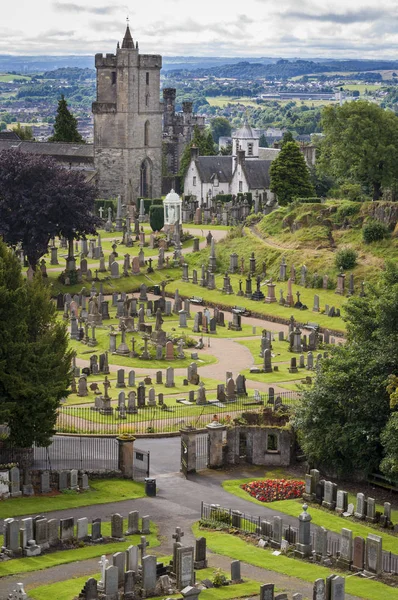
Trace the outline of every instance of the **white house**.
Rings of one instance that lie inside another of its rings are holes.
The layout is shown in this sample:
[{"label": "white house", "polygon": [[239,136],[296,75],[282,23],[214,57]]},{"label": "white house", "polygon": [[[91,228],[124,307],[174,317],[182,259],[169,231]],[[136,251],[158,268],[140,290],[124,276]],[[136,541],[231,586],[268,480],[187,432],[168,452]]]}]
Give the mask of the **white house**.
[{"label": "white house", "polygon": [[191,151],[191,160],[184,181],[184,194],[195,197],[198,201],[200,206],[209,199],[219,194],[230,194],[235,195],[248,192],[265,200],[274,200],[274,196],[270,190],[269,170],[272,160],[277,156],[278,152],[272,152],[267,159],[260,158],[259,138],[254,134],[252,129],[246,121],[243,127],[234,134],[232,140],[233,149],[232,156],[199,156],[197,148],[193,147]]}]

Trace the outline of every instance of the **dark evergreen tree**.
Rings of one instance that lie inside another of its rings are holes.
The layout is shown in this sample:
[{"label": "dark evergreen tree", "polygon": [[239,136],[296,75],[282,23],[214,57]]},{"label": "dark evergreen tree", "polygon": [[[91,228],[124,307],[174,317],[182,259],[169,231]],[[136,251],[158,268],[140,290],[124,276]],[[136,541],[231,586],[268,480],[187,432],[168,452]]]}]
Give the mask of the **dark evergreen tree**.
[{"label": "dark evergreen tree", "polygon": [[265,134],[262,134],[259,139],[259,147],[266,148],[268,147],[268,143]]},{"label": "dark evergreen tree", "polygon": [[149,211],[150,225],[153,231],[159,231],[163,229],[164,223],[164,209],[163,204],[159,205],[153,204],[150,207]]},{"label": "dark evergreen tree", "polygon": [[64,95],[61,95],[58,105],[54,126],[54,132],[48,141],[63,142],[85,143],[77,128],[77,120],[69,110]]},{"label": "dark evergreen tree", "polygon": [[223,117],[216,117],[211,120],[211,128],[213,140],[217,145],[219,141],[219,138],[224,136],[229,138],[231,135],[231,125],[227,118]]},{"label": "dark evergreen tree", "polygon": [[303,155],[295,142],[290,141],[284,144],[276,159],[272,162],[270,170],[271,187],[271,191],[276,193],[278,201],[280,205],[286,205],[293,201],[296,197],[309,197],[314,196],[315,192],[312,184],[309,170],[307,166]]},{"label": "dark evergreen tree", "polygon": [[292,133],[289,131],[287,131],[283,134],[281,146],[282,148],[289,142],[294,142],[294,138]]},{"label": "dark evergreen tree", "polygon": [[216,155],[216,151],[211,131],[209,130],[200,130],[198,126],[195,126],[192,141],[186,145],[181,157],[179,174],[183,180],[187,171],[191,159],[191,155],[190,151],[193,146],[197,147],[201,156],[209,156]]},{"label": "dark evergreen tree", "polygon": [[61,398],[66,396],[70,380],[71,353],[68,349],[68,338],[65,325],[57,319],[55,305],[51,300],[49,288],[44,285],[40,275],[36,275],[32,284],[22,278],[20,262],[14,254],[4,243],[0,241],[0,328],[2,339],[0,346],[0,422],[8,425],[10,431],[7,443],[19,447],[29,447],[34,443],[41,446],[48,446],[51,437],[55,432],[57,413]]}]

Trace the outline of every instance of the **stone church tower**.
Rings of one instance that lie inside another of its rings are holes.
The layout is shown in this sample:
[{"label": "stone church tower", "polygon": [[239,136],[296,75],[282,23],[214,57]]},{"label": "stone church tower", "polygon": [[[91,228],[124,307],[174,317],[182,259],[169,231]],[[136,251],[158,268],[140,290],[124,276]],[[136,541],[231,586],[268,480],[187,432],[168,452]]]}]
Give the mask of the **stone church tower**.
[{"label": "stone church tower", "polygon": [[138,43],[134,44],[128,25],[121,47],[117,46],[116,54],[95,54],[95,65],[97,72],[97,101],[93,103],[92,109],[94,117],[94,161],[98,176],[98,197],[103,198],[115,197],[121,195],[123,203],[130,204],[142,197],[153,198],[161,196],[162,161],[162,106],[160,102],[160,71],[162,64],[161,55],[139,55]]}]

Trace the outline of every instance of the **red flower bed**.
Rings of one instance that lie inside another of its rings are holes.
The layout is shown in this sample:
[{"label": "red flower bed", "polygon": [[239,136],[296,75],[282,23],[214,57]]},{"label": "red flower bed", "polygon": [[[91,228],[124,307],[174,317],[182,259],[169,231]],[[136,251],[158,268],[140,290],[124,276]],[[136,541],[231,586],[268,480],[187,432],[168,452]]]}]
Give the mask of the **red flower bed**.
[{"label": "red flower bed", "polygon": [[272,479],[267,479],[265,480],[259,480],[241,485],[241,488],[248,492],[253,497],[262,502],[271,502],[281,500],[300,498],[303,494],[305,489],[305,482],[298,480]]}]

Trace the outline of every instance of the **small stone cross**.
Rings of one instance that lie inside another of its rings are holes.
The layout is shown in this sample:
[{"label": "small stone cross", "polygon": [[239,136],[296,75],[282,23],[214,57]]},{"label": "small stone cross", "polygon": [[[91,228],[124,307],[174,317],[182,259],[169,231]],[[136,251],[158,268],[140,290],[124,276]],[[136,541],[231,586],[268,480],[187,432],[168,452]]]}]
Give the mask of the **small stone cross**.
[{"label": "small stone cross", "polygon": [[150,545],[149,541],[148,543],[145,536],[141,536],[141,543],[137,545],[141,552],[141,561],[142,563],[142,559],[146,556],[146,548]]},{"label": "small stone cross", "polygon": [[102,205],[99,209],[100,218],[102,219],[103,217],[103,209]]},{"label": "small stone cross", "polygon": [[175,541],[177,543],[181,542],[181,540],[184,535],[184,533],[180,527],[176,527],[175,533],[172,536],[172,537]]}]

